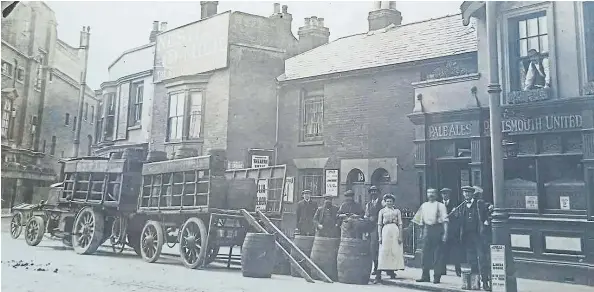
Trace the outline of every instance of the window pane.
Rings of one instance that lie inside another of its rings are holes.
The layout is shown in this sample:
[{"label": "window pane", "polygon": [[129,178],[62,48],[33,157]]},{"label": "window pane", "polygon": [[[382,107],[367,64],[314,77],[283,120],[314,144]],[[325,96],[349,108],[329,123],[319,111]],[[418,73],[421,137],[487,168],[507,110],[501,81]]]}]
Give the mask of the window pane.
[{"label": "window pane", "polygon": [[536,18],[531,18],[533,19],[528,19],[528,37],[538,35],[538,19]]},{"label": "window pane", "polygon": [[540,41],[539,40],[540,44],[541,53],[545,53],[548,52],[548,35],[543,36],[539,37]]},{"label": "window pane", "polygon": [[176,139],[180,139],[182,138],[183,126],[183,116],[181,116],[176,118],[177,122],[176,129],[176,133],[175,135]]},{"label": "window pane", "polygon": [[528,50],[533,49],[537,50],[538,51],[540,50],[539,45],[539,39],[538,37],[528,38]]},{"label": "window pane", "polygon": [[547,28],[547,17],[546,15],[544,16],[539,17],[538,21],[539,23],[539,34],[547,34],[548,29]]},{"label": "window pane", "polygon": [[176,116],[177,102],[177,95],[172,95],[170,96],[169,111],[169,117],[171,117]]},{"label": "window pane", "polygon": [[180,93],[178,94],[177,95],[177,110],[176,115],[179,116],[183,116],[184,112],[184,101],[185,93]]},{"label": "window pane", "polygon": [[519,21],[519,37],[522,38],[526,38],[527,34],[526,29],[526,21],[522,20],[524,21]]},{"label": "window pane", "polygon": [[528,46],[528,41],[527,39],[524,39],[520,40],[520,56],[523,57],[527,56]]},{"label": "window pane", "polygon": [[528,206],[526,205],[527,198],[525,197],[533,198],[538,196],[536,177],[536,164],[534,158],[516,158],[514,159],[508,159],[504,161],[505,195],[506,193],[505,204],[506,208],[523,209],[533,209],[534,205]]},{"label": "window pane", "polygon": [[201,114],[202,100],[203,100],[202,96],[202,92],[192,92],[190,96],[190,118],[189,131],[188,136],[191,138],[196,138],[200,137],[201,123]]},{"label": "window pane", "polygon": [[192,112],[196,111],[200,112],[201,111],[202,99],[202,92],[192,92],[190,98],[190,111]]},{"label": "window pane", "polygon": [[569,157],[546,157],[539,161],[539,173],[541,173],[544,186],[545,196],[543,204],[545,209],[564,210],[586,210],[587,203],[586,190],[583,168],[580,156]]}]

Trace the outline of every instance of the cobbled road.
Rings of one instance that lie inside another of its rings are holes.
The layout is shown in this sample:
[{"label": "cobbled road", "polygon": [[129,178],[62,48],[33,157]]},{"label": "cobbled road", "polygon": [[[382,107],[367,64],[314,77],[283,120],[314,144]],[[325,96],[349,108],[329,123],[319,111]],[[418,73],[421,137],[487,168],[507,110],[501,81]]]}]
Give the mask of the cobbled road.
[{"label": "cobbled road", "polygon": [[[4,229],[1,235],[1,291],[6,292],[103,292],[107,291],[178,292],[186,291],[199,292],[305,292],[332,292],[391,291],[405,292],[410,290],[390,286],[374,285],[360,286],[335,283],[329,284],[321,282],[307,283],[303,279],[286,276],[275,275],[270,279],[243,278],[239,269],[229,270],[215,264],[207,270],[191,270],[184,267],[178,258],[171,256],[162,257],[157,263],[150,264],[145,262],[131,251],[125,251],[121,254],[117,255],[112,252],[110,247],[103,247],[94,255],[78,255],[72,250],[63,246],[61,242],[45,237],[38,247],[27,246],[22,236],[15,241]],[[175,252],[175,248],[166,252]]]}]

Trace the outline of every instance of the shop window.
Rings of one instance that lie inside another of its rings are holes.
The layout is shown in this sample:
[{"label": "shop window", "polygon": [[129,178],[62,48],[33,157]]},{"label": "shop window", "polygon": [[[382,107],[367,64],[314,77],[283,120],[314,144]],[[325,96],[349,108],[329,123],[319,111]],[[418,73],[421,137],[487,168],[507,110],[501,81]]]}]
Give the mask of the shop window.
[{"label": "shop window", "polygon": [[[299,171],[300,183],[301,188],[299,194],[301,197],[301,191],[306,190],[310,190],[313,197],[314,196],[322,196],[324,193],[323,184],[323,180],[324,176],[323,169],[304,169]],[[300,196],[297,200],[297,201],[301,200]]]},{"label": "shop window", "polygon": [[517,157],[519,158],[507,159],[504,161],[505,207],[511,209],[526,209],[536,211],[538,210],[538,195],[536,159],[531,157]]},{"label": "shop window", "polygon": [[[594,2],[590,1],[583,1],[584,27],[585,40],[586,44],[586,62],[587,80],[590,82],[594,82]],[[592,94],[594,94],[594,90],[593,88]]]},{"label": "shop window", "polygon": [[133,83],[131,87],[130,98],[130,103],[129,124],[132,126],[140,124],[142,115],[143,96],[144,90],[144,81],[141,82]]},{"label": "shop window", "polygon": [[549,88],[551,83],[550,69],[548,25],[546,12],[539,12],[519,18],[513,19],[510,24],[510,61],[511,91],[527,91],[542,88]]},{"label": "shop window", "polygon": [[548,210],[561,210],[565,211],[576,210],[586,210],[587,205],[586,186],[584,176],[583,165],[579,154],[574,156],[541,157],[539,163],[539,177],[542,177],[544,194],[543,203],[543,209]]},{"label": "shop window", "polygon": [[12,78],[14,73],[14,65],[6,61],[2,60],[1,63],[1,74]]},{"label": "shop window", "polygon": [[318,90],[320,91],[303,92],[303,95],[301,105],[301,115],[300,119],[302,123],[300,142],[321,141],[323,137],[323,90]]}]

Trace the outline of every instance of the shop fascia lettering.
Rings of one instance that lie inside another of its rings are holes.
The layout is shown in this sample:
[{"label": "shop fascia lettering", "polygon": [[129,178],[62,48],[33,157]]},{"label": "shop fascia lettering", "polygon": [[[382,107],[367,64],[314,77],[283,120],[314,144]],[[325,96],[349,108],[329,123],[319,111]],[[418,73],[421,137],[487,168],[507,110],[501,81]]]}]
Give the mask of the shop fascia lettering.
[{"label": "shop fascia lettering", "polygon": [[471,123],[451,123],[449,124],[445,124],[431,125],[429,128],[429,135],[430,139],[434,139],[452,137],[467,136],[471,134]]},{"label": "shop fascia lettering", "polygon": [[[552,115],[533,118],[525,119],[507,119],[502,121],[502,131],[505,132],[515,133],[530,132],[540,132],[561,130],[570,129],[577,129],[582,127],[583,121],[582,116],[578,114],[572,115]],[[484,128],[487,133],[490,129],[489,121],[484,121]]]}]

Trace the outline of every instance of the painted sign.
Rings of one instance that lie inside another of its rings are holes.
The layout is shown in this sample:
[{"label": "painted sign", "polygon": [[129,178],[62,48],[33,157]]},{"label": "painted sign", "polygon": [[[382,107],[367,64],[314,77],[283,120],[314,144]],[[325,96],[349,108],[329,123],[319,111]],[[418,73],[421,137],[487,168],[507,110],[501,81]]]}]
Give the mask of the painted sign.
[{"label": "painted sign", "polygon": [[285,186],[284,191],[283,198],[285,202],[293,202],[294,200],[294,177],[286,177],[285,182]]},{"label": "painted sign", "polygon": [[193,75],[227,67],[228,46],[230,13],[224,13],[205,19],[174,29],[165,32],[157,36],[155,58],[154,82],[156,82],[181,76]]},{"label": "painted sign", "polygon": [[506,292],[506,275],[505,246],[503,245],[490,245],[491,263],[491,272],[492,288],[491,286],[493,292]]},{"label": "painted sign", "polygon": [[338,170],[326,170],[326,177],[325,175],[326,181],[326,194],[329,195],[334,196],[338,196],[338,185],[339,181],[338,180],[339,176],[338,174]]},{"label": "painted sign", "polygon": [[252,168],[259,168],[268,167],[269,165],[269,156],[253,155],[252,156],[252,160],[251,162]]},{"label": "painted sign", "polygon": [[570,197],[568,196],[560,196],[560,209],[563,210],[570,210]]},{"label": "painted sign", "polygon": [[469,137],[471,134],[472,124],[467,122],[453,122],[451,123],[446,123],[430,125],[429,128],[429,139],[443,139],[452,138]]},{"label": "painted sign", "polygon": [[525,199],[526,209],[534,210],[538,210],[538,196],[526,196]]},{"label": "painted sign", "polygon": [[260,179],[262,180],[258,180],[257,187],[257,195],[256,210],[259,210],[263,212],[266,211],[267,200],[268,184],[268,180],[266,179]]},{"label": "painted sign", "polygon": [[242,169],[244,168],[244,164],[243,161],[228,161],[228,165],[227,169]]},{"label": "painted sign", "polygon": [[[502,131],[512,133],[525,133],[548,132],[576,129],[582,128],[583,124],[583,119],[581,114],[572,114],[568,115],[552,115],[523,119],[506,119],[502,121]],[[490,130],[490,121],[484,121],[484,129],[487,134]]]}]

